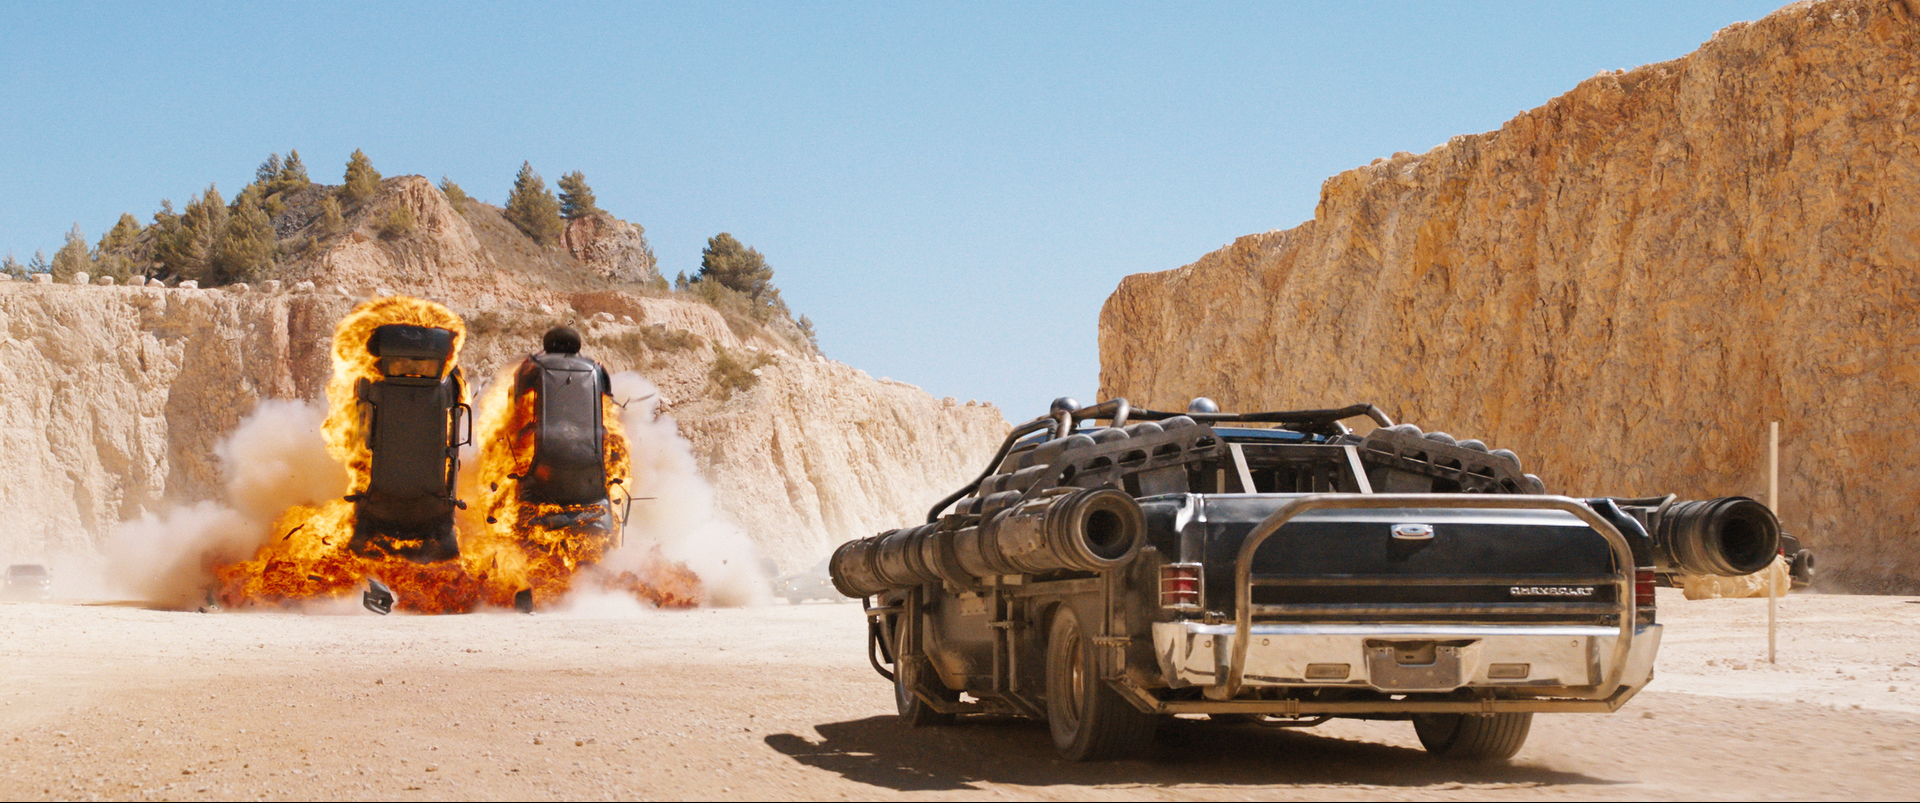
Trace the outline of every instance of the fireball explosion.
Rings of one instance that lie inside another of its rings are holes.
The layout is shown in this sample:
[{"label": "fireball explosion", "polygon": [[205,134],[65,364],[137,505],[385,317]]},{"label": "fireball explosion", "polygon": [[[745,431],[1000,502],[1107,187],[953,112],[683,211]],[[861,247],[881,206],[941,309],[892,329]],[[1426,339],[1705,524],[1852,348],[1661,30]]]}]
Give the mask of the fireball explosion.
[{"label": "fireball explosion", "polygon": [[605,476],[611,499],[594,505],[569,505],[525,499],[523,482],[533,470],[540,403],[538,388],[517,387],[511,368],[489,386],[474,433],[479,443],[477,466],[459,475],[458,497],[476,504],[453,503],[452,523],[459,555],[447,560],[419,560],[431,551],[426,541],[401,534],[372,539],[359,501],[366,499],[374,477],[373,419],[365,388],[388,378],[369,343],[381,327],[395,325],[440,329],[452,333],[451,353],[427,381],[451,385],[461,408],[468,402],[466,385],[459,378],[458,354],[467,333],[461,320],[444,306],[415,298],[390,296],[362,303],[337,324],[332,351],[333,374],[327,387],[328,413],[323,428],[327,450],[348,472],[347,496],[314,506],[295,505],[278,516],[270,537],[249,560],[215,567],[215,598],[222,607],[282,606],[360,594],[373,579],[392,591],[395,608],[418,613],[460,613],[488,607],[551,607],[580,581],[631,594],[658,607],[693,607],[704,599],[700,579],[682,564],[665,560],[656,544],[649,547],[637,571],[609,572],[598,567],[610,550],[624,547],[621,508],[630,498],[629,446],[613,400],[601,395]]}]

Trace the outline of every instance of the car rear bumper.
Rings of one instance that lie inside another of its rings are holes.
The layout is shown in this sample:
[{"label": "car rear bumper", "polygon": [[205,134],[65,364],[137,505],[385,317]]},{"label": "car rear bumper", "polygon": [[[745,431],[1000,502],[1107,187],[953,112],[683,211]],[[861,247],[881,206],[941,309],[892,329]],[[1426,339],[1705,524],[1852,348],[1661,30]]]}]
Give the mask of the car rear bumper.
[{"label": "car rear bumper", "polygon": [[[1587,700],[1618,697],[1602,684],[1611,673],[1619,627],[1571,625],[1415,625],[1265,624],[1251,627],[1242,687],[1361,688],[1392,694],[1447,693],[1462,689],[1499,689],[1512,695]],[[1208,686],[1209,698],[1222,691],[1234,645],[1236,625],[1162,621],[1153,625],[1154,646],[1162,676],[1170,687]],[[1636,692],[1650,681],[1661,634],[1660,624],[1636,625],[1619,677],[1619,685]]]}]

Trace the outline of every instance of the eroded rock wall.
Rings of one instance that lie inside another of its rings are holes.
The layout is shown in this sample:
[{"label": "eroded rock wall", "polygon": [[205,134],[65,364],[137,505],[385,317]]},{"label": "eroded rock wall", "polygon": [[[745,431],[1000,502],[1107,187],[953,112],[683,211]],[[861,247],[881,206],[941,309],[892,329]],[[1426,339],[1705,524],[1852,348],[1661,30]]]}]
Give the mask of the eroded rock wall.
[{"label": "eroded rock wall", "polygon": [[1766,421],[1782,421],[1781,505],[1784,523],[1820,550],[1826,576],[1858,589],[1920,588],[1920,176],[1920,4],[1898,0],[1837,0],[1792,5],[1756,23],[1730,26],[1686,58],[1597,76],[1490,133],[1459,137],[1422,155],[1401,153],[1328,179],[1313,220],[1292,229],[1249,236],[1178,270],[1127,277],[1101,312],[1102,394],[1166,408],[1206,394],[1230,407],[1279,409],[1374,401],[1397,418],[1514,449],[1555,493],[1764,496]]}]

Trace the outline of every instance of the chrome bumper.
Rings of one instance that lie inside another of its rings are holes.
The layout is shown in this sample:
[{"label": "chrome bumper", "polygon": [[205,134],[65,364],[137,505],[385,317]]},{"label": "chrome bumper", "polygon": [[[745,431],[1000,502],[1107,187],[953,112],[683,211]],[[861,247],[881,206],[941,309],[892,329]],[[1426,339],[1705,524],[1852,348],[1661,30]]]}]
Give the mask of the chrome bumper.
[{"label": "chrome bumper", "polygon": [[[1650,682],[1662,628],[1657,624],[1634,626],[1628,650],[1616,650],[1621,629],[1611,626],[1269,624],[1250,627],[1240,687],[1360,687],[1388,693],[1441,693],[1464,689],[1503,689],[1545,697],[1593,700],[1612,698],[1618,686],[1635,692]],[[1163,621],[1153,625],[1153,641],[1162,675],[1170,687],[1204,686],[1210,699],[1225,699],[1235,650],[1237,625]]]}]

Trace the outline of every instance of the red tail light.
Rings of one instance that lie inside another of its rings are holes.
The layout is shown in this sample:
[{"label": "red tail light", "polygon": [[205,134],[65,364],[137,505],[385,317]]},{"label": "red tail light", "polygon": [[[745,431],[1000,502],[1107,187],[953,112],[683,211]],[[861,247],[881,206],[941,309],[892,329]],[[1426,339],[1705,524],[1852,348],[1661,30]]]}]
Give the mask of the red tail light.
[{"label": "red tail light", "polygon": [[1160,603],[1163,608],[1175,610],[1202,610],[1202,594],[1201,563],[1173,563],[1163,565],[1160,570]]},{"label": "red tail light", "polygon": [[1655,605],[1655,570],[1650,567],[1638,567],[1635,572],[1635,603],[1637,607],[1651,607]]}]

